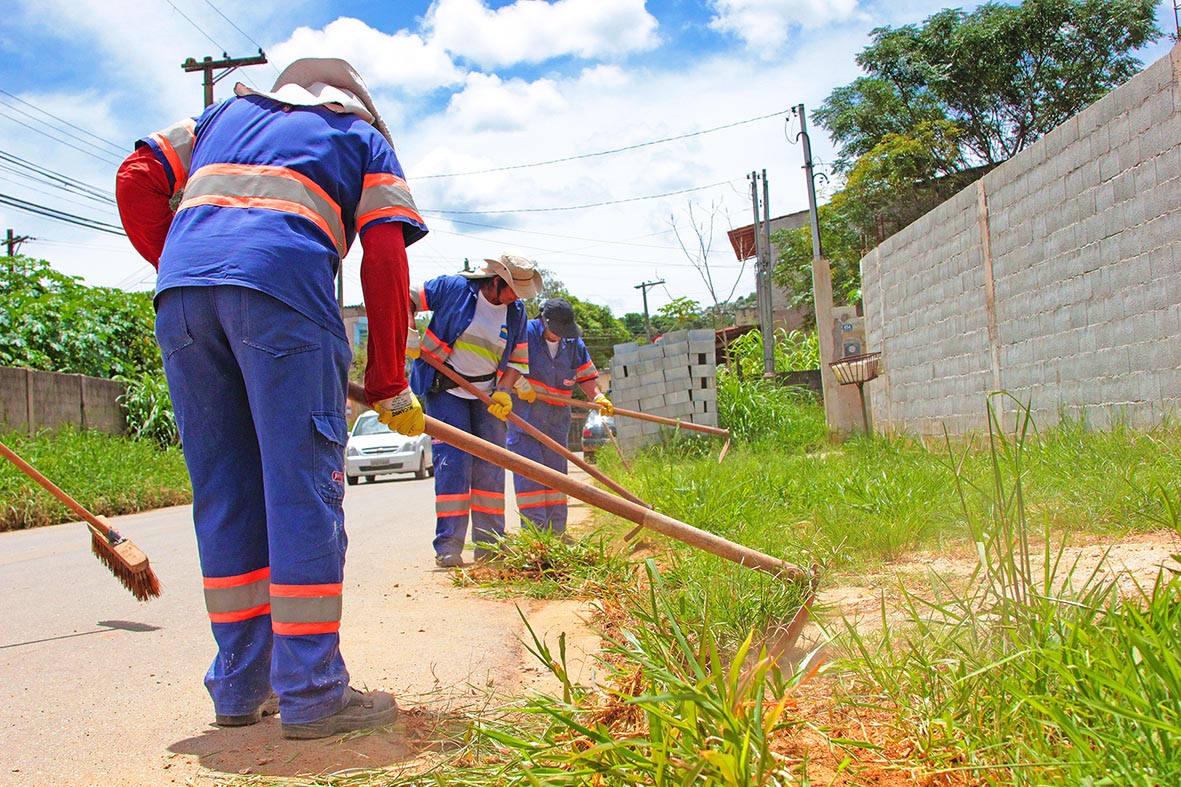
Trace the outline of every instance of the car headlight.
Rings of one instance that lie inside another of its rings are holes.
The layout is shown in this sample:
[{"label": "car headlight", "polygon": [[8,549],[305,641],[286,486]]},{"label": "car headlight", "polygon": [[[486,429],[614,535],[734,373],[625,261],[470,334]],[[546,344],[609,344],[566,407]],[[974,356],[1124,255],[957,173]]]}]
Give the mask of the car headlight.
[{"label": "car headlight", "polygon": [[361,451],[354,446],[348,446],[346,452],[347,456],[352,457],[361,456]]}]

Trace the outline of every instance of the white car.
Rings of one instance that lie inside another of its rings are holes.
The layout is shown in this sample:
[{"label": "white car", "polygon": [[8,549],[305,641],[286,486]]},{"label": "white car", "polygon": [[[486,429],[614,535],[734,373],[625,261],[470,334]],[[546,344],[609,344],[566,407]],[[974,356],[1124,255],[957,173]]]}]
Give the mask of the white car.
[{"label": "white car", "polygon": [[413,473],[416,478],[424,479],[434,474],[431,439],[426,433],[412,438],[393,431],[379,421],[375,412],[367,411],[358,417],[351,430],[346,449],[346,477],[348,485],[356,485],[363,476],[370,483],[374,482],[377,475],[392,473]]}]

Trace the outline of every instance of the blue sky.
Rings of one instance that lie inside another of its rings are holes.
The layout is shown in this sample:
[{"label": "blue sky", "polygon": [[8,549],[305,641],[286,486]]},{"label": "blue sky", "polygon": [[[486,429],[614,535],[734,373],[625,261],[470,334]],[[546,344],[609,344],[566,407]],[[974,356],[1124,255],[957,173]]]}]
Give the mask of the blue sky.
[{"label": "blue sky", "polygon": [[[917,23],[949,3],[929,0],[414,0],[8,0],[0,43],[0,196],[118,225],[110,198],[116,167],[135,139],[202,110],[201,78],[179,67],[187,57],[249,57],[262,47],[271,63],[239,70],[217,83],[216,99],[228,97],[236,80],[268,89],[282,67],[300,56],[345,57],[367,80],[432,234],[410,249],[411,279],[420,281],[510,249],[532,257],[582,298],[609,305],[617,315],[641,309],[639,282],[665,279],[648,293],[652,311],[682,295],[708,305],[713,297],[685,250],[713,233],[708,256],[718,300],[753,291],[753,273],[734,258],[725,231],[751,222],[748,172],[767,170],[773,216],[807,208],[801,153],[788,109],[803,102],[809,112],[859,73],[854,60],[875,26]],[[0,229],[34,237],[20,249],[94,285],[150,290],[155,276],[123,238],[63,223],[0,203]],[[360,243],[345,261],[346,301],[360,302]],[[830,140],[810,122],[813,151],[821,166],[833,157]],[[1170,42],[1163,40],[1139,54],[1146,64],[1166,55]],[[1172,5],[1158,4],[1159,27],[1172,30]],[[630,151],[587,156],[630,146]]]}]

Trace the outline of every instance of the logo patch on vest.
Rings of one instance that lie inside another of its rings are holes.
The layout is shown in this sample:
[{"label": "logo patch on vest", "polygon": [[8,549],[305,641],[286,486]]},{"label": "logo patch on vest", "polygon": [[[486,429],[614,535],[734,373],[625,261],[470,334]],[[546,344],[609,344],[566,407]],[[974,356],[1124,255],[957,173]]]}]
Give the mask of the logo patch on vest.
[{"label": "logo patch on vest", "polygon": [[339,483],[343,483],[344,479],[344,474],[340,471],[333,471],[332,476],[332,481]]}]

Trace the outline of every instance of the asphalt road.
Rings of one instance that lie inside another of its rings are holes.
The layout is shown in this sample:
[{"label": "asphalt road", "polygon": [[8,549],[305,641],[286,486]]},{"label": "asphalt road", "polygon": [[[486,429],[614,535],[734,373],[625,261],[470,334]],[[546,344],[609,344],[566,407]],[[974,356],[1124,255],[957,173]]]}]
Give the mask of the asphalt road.
[{"label": "asphalt road", "polygon": [[[420,712],[403,713],[398,735],[361,737],[350,744],[282,741],[274,718],[242,731],[211,727],[213,709],[201,681],[215,650],[204,609],[189,506],[114,518],[111,523],[145,552],[163,586],[162,598],[139,604],[90,553],[88,531],[79,523],[0,534],[0,607],[0,786],[40,787],[90,785],[141,787],[169,784],[212,784],[229,772],[292,775],[389,764],[413,756],[416,732],[402,727],[429,723]],[[456,699],[518,684],[523,664],[532,662],[521,645],[522,625],[515,603],[491,600],[452,585],[449,574],[433,566],[433,481],[386,475],[377,483],[348,487],[345,506],[350,542],[345,582],[342,648],[355,686],[393,690],[404,708],[460,701]],[[525,604],[525,613],[546,616],[542,604]]]}]

